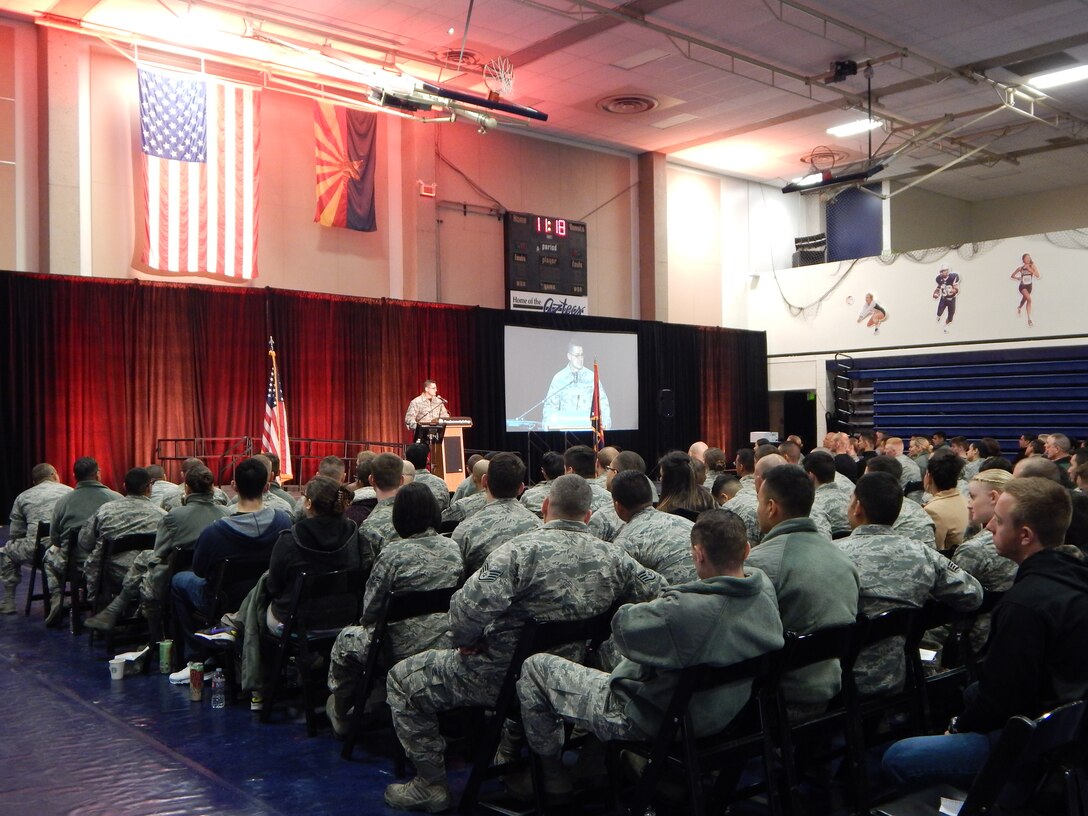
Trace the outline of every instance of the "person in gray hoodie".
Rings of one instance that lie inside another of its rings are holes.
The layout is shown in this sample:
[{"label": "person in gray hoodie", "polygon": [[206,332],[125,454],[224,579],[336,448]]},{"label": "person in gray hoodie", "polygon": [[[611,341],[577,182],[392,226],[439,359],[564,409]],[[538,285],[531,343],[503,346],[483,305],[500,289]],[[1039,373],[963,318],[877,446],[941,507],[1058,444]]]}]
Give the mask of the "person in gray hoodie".
[{"label": "person in gray hoodie", "polygon": [[[650,739],[656,734],[683,667],[700,664],[726,666],[779,649],[783,644],[783,630],[773,585],[762,571],[744,564],[750,550],[744,524],[736,515],[721,509],[702,512],[691,531],[691,551],[698,579],[670,587],[658,600],[621,606],[612,621],[612,636],[623,658],[610,674],[549,654],[537,654],[526,659],[517,685],[526,739],[543,762],[545,789],[549,795],[563,795],[572,789],[561,762],[565,721],[604,739]],[[690,707],[699,736],[715,733],[726,727],[747,703],[751,690],[751,681],[743,681],[696,694]],[[507,777],[507,790],[514,795],[533,794],[528,775]]]}]

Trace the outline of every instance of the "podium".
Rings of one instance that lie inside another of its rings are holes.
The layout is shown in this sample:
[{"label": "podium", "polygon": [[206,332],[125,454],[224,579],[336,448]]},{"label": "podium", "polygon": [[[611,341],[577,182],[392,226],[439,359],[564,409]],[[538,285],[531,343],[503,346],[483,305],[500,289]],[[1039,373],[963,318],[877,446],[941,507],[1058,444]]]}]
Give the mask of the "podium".
[{"label": "podium", "polygon": [[430,443],[432,472],[444,480],[451,492],[455,491],[465,476],[464,470],[465,464],[463,436],[464,429],[473,427],[473,423],[471,417],[446,417],[432,424],[418,426],[425,431],[425,437]]}]

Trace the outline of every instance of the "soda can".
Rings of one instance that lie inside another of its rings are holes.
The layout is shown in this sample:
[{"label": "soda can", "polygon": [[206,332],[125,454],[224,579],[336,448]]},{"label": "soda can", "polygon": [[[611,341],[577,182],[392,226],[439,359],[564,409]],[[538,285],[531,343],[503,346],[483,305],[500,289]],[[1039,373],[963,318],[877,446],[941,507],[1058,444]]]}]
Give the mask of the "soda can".
[{"label": "soda can", "polygon": [[203,696],[204,678],[204,667],[203,662],[189,662],[190,677],[190,701],[201,701]]},{"label": "soda can", "polygon": [[172,640],[167,639],[159,642],[159,656],[160,672],[166,674],[171,673],[172,663],[172,649],[173,645]]}]

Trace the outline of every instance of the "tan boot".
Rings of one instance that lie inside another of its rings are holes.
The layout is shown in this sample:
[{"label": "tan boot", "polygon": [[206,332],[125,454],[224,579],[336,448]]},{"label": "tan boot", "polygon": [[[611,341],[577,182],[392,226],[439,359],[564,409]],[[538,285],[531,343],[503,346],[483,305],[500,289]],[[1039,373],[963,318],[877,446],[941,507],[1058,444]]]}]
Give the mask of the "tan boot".
[{"label": "tan boot", "polygon": [[109,631],[116,625],[117,621],[125,611],[132,599],[130,594],[122,591],[100,612],[84,621],[84,625],[88,628],[95,631]]}]

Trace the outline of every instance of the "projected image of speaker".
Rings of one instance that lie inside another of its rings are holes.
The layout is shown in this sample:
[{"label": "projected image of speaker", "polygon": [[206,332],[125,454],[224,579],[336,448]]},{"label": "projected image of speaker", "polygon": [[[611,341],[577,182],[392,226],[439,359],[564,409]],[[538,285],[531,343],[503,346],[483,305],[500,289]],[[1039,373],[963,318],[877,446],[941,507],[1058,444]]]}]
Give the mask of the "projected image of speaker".
[{"label": "projected image of speaker", "polygon": [[[605,430],[638,430],[638,338],[634,333],[582,332],[507,326],[505,330],[506,431],[590,431],[595,392]],[[594,361],[599,375],[594,377]]]}]

